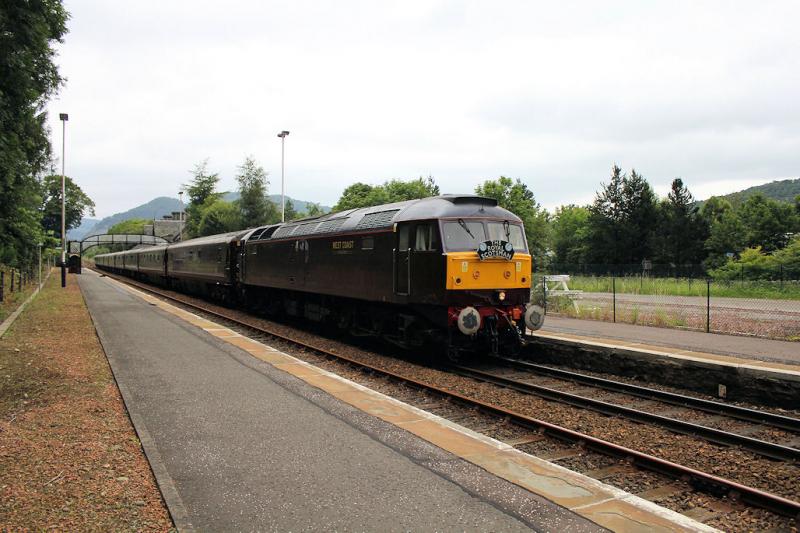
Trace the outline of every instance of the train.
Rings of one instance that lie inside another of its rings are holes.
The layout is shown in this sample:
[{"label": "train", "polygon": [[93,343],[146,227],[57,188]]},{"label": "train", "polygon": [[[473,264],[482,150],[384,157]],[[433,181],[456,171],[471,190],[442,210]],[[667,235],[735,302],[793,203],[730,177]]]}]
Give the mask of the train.
[{"label": "train", "polygon": [[498,205],[495,199],[472,195],[445,195],[351,210],[201,238],[98,255],[94,259],[96,268],[187,293],[194,293],[270,316],[287,315],[330,325],[358,336],[377,336],[403,348],[440,347],[448,359],[457,360],[466,352],[515,353],[524,342],[525,329],[536,330],[542,325],[543,310],[531,303],[532,263],[521,218]]}]

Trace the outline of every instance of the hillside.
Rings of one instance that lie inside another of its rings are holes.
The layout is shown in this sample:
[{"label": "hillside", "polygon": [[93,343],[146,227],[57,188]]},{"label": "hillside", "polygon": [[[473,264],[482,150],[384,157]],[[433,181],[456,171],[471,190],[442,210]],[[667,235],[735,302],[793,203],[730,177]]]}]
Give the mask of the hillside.
[{"label": "hillside", "polygon": [[786,202],[793,203],[796,196],[800,194],[800,178],[795,179],[786,179],[752,187],[736,192],[721,196],[733,204],[743,203],[748,197],[760,192],[765,196],[772,199]]},{"label": "hillside", "polygon": [[[93,219],[83,219],[81,225],[69,233],[69,238],[77,240],[92,235],[103,234],[113,225],[123,221],[136,218],[157,219],[174,211],[180,211],[181,207],[180,201],[176,198],[158,197],[146,203],[121,213],[115,214],[98,221]],[[297,212],[305,211],[309,202],[286,197],[291,200]],[[238,192],[230,192],[224,194],[223,198],[228,201],[233,201],[239,198]],[[270,199],[278,205],[280,202],[280,195],[270,195]],[[329,211],[331,207],[321,206],[324,210]]]},{"label": "hillside", "polygon": [[[310,201],[299,200],[286,196],[286,201],[291,200],[296,212],[307,211],[307,207]],[[239,197],[239,192],[229,192],[224,194],[223,199],[227,201],[236,201]],[[281,195],[273,194],[268,196],[272,202],[279,206],[281,201]],[[330,211],[332,207],[321,205],[321,208],[325,211]]]},{"label": "hillside", "polygon": [[70,240],[79,240],[91,234],[87,233],[100,221],[98,219],[88,218],[83,218],[80,225],[76,228],[67,231],[67,238]]},{"label": "hillside", "polygon": [[163,197],[158,197],[146,203],[121,213],[118,213],[100,220],[87,231],[84,236],[103,234],[113,225],[122,221],[135,218],[143,218],[147,219],[160,218],[164,215],[169,214],[173,211],[178,211],[181,209],[179,200],[175,198]]}]

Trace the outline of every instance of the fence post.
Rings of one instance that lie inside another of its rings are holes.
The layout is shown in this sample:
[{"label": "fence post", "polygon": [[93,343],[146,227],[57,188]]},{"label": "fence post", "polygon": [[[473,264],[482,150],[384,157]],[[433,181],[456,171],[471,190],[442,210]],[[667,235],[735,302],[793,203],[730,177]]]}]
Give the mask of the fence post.
[{"label": "fence post", "polygon": [[10,290],[11,294],[12,293],[14,292],[15,276],[15,272],[12,267],[11,271]]},{"label": "fence post", "polygon": [[0,271],[0,302],[3,302],[4,298],[4,289],[5,275],[4,271]]},{"label": "fence post", "polygon": [[544,274],[542,274],[542,278],[543,296],[543,311],[546,316],[547,310],[547,293],[546,278]]},{"label": "fence post", "polygon": [[780,264],[780,289],[783,290],[784,283],[784,271],[783,264]]},{"label": "fence post", "polygon": [[18,288],[19,292],[22,292],[22,278],[23,274],[21,269],[18,276]]},{"label": "fence post", "polygon": [[612,315],[612,320],[615,324],[616,320],[616,295],[615,282],[616,278],[613,274],[612,277],[612,310],[613,308]]},{"label": "fence post", "polygon": [[706,332],[709,333],[710,331],[710,296],[711,282],[711,278],[707,278],[707,305],[706,328]]}]

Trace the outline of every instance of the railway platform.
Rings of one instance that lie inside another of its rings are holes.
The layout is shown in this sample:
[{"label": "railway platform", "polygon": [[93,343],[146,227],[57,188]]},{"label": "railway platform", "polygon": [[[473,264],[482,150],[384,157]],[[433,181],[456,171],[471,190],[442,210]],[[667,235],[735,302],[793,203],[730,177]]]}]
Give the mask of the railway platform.
[{"label": "railway platform", "polygon": [[178,530],[406,530],[597,531],[606,529],[630,531],[709,531],[706,526],[602,483],[519,452],[506,445],[327,372],[219,325],[91,271],[80,277],[81,288],[129,412]]},{"label": "railway platform", "polygon": [[567,357],[579,367],[596,371],[634,375],[667,385],[677,385],[715,396],[772,403],[780,407],[798,408],[800,395],[800,343],[767,339],[586,320],[548,316],[542,329],[532,334],[539,346],[547,345],[547,349],[554,357],[551,362],[564,363]]},{"label": "railway platform", "polygon": [[796,366],[795,370],[800,370],[800,342],[783,341],[756,337],[730,335],[666,328],[560,317],[548,315],[539,334],[556,337],[603,342],[609,344],[629,345],[644,349],[673,351],[679,353],[709,354],[715,356],[724,356],[721,360],[734,360],[739,359],[764,363],[774,363],[775,368],[789,368]]}]

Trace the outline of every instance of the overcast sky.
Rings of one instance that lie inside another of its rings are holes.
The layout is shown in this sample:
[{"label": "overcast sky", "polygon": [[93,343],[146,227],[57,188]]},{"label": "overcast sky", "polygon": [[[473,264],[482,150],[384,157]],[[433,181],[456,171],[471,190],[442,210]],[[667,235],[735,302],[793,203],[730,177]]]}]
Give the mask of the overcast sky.
[{"label": "overcast sky", "polygon": [[800,2],[663,1],[597,2],[322,1],[250,2],[65,0],[72,18],[58,61],[67,84],[49,106],[53,145],[60,158],[61,136],[58,112],[68,112],[66,170],[96,202],[98,216],[108,216],[159,196],[176,196],[194,164],[206,158],[222,179],[220,188],[234,190],[236,166],[252,154],[269,173],[271,193],[280,193],[280,129],[291,130],[286,142],[287,195],[332,206],[345,186],[357,180],[371,183],[433,175],[443,192],[472,192],[479,182],[502,175],[524,180],[544,206],[589,202],[614,163],[641,171],[662,195],[674,177],[682,177],[698,199],[800,174]]}]

